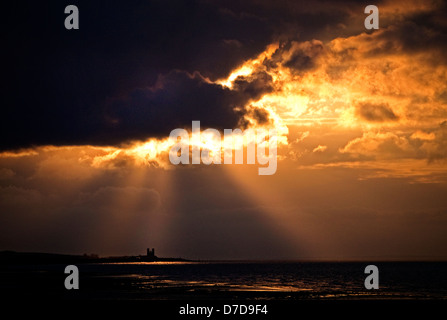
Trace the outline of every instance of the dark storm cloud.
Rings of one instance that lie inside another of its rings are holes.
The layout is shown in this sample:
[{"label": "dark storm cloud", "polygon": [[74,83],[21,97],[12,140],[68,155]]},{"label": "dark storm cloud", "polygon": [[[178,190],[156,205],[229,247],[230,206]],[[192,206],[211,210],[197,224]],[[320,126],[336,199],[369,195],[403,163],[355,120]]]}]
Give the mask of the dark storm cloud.
[{"label": "dark storm cloud", "polygon": [[447,3],[444,1],[435,1],[431,2],[422,2],[420,3],[431,7],[430,9],[410,11],[405,18],[399,18],[393,14],[389,14],[386,19],[390,25],[371,35],[371,49],[366,52],[367,56],[377,57],[377,56],[403,53],[410,54],[429,53],[434,64],[447,64],[445,52],[447,49],[447,26],[445,23],[447,16]]},{"label": "dark storm cloud", "polygon": [[429,141],[425,141],[420,148],[425,151],[430,162],[437,160],[443,160],[447,159],[447,120],[441,123],[438,128],[433,131],[434,135],[434,139]]},{"label": "dark storm cloud", "polygon": [[[187,79],[179,74],[173,76],[173,69],[191,74],[197,72],[213,81],[225,77],[245,60],[254,57],[275,40],[287,45],[283,49],[292,50],[284,64],[296,72],[304,72],[316,67],[320,47],[312,39],[324,41],[363,32],[364,3],[356,1],[161,1],[92,1],[76,0],[69,3],[78,6],[80,13],[80,29],[67,31],[64,27],[64,9],[67,4],[59,2],[21,0],[4,6],[5,16],[2,20],[4,37],[4,66],[2,73],[5,85],[2,97],[2,113],[0,119],[0,150],[50,144],[58,145],[113,144],[165,134],[174,128],[190,123],[192,116],[216,128],[233,127],[240,122],[242,114],[232,114],[232,107],[257,98],[270,90],[270,80],[266,74],[257,74],[254,79],[237,78],[234,94],[196,78]],[[419,46],[442,48],[446,42],[442,14],[437,11],[412,16],[409,22],[403,22],[402,27],[390,28],[376,36],[385,44],[382,48],[410,50]],[[163,74],[170,81],[156,93],[149,90]],[[296,40],[310,47],[293,46]]]},{"label": "dark storm cloud", "polygon": [[258,124],[264,125],[262,124],[267,124],[269,121],[269,116],[268,112],[264,109],[259,108],[255,108],[251,111],[250,115],[257,121]]},{"label": "dark storm cloud", "polygon": [[[173,70],[183,70],[190,73],[199,72],[204,76],[214,80],[226,76],[234,67],[263,50],[271,40],[269,27],[257,18],[249,16],[237,17],[223,13],[221,9],[214,5],[197,1],[76,1],[69,2],[78,6],[80,15],[80,29],[67,31],[64,27],[64,13],[65,3],[45,1],[37,3],[29,1],[18,1],[6,7],[4,52],[6,65],[3,71],[3,77],[7,83],[3,97],[0,125],[2,137],[0,144],[2,150],[46,144],[116,144],[127,140],[151,136],[154,132],[159,134],[173,123],[185,124],[191,117],[183,118],[193,107],[177,92],[162,92],[167,97],[172,95],[177,98],[176,105],[163,105],[164,101],[160,99],[157,109],[170,118],[169,123],[164,123],[153,110],[145,113],[140,120],[135,115],[142,115],[141,104],[137,106],[137,110],[127,107],[128,114],[121,110],[119,121],[122,133],[116,131],[107,120],[110,101],[122,96],[138,95],[138,88],[152,87],[160,76],[168,74]],[[199,101],[200,97],[194,98],[200,103],[191,114],[197,119],[209,120],[213,111],[218,117],[227,111],[211,110],[223,104],[217,100],[221,97],[218,87],[214,89],[218,93],[214,101]],[[170,86],[185,93],[179,86],[184,83],[195,94],[202,94],[199,88],[193,89],[182,77],[179,84]],[[235,118],[229,121],[226,114],[216,128],[238,123]],[[227,100],[226,110],[231,110],[231,104],[238,104]],[[128,126],[132,125],[137,119],[139,123],[130,130]],[[149,102],[154,103],[157,98],[151,97]],[[136,97],[136,102],[141,102],[142,97]],[[202,107],[206,102],[208,110]],[[171,103],[176,98],[169,98]]]},{"label": "dark storm cloud", "polygon": [[377,45],[367,52],[367,56],[373,56],[386,55],[398,53],[404,53],[413,54],[430,52],[436,60],[435,63],[447,63],[444,52],[447,48],[447,28],[441,25],[437,26],[432,25],[428,20],[426,21],[419,18],[414,20],[404,21],[395,25],[391,26],[382,32],[378,33],[373,39]]},{"label": "dark storm cloud", "polygon": [[[169,130],[188,123],[192,117],[202,120],[217,128],[235,126],[239,121],[230,108],[246,100],[258,98],[268,87],[269,79],[264,75],[253,79],[238,79],[236,87],[240,92],[232,95],[212,85],[178,76],[179,84],[171,82],[158,93],[151,93],[143,88],[152,87],[160,76],[168,74],[174,70],[182,70],[191,74],[195,72],[214,80],[227,76],[233,68],[264,50],[265,46],[276,39],[293,38],[310,39],[330,24],[336,25],[348,16],[343,6],[327,9],[327,4],[283,1],[273,2],[153,1],[88,1],[76,0],[69,3],[78,6],[80,15],[80,29],[68,31],[63,27],[65,3],[46,1],[37,3],[25,0],[4,6],[5,15],[4,24],[6,65],[2,73],[7,85],[3,99],[0,125],[1,135],[0,150],[49,144],[59,145],[114,144],[164,134]],[[185,85],[191,92],[187,92],[180,85]]]},{"label": "dark storm cloud", "polygon": [[[363,10],[366,4],[362,1],[353,0],[331,1],[290,1],[286,0],[264,1],[253,0],[241,1],[226,1],[224,0],[218,1],[211,0],[206,2],[212,3],[220,7],[227,15],[239,18],[251,17],[261,20],[264,25],[268,26],[275,40],[282,41],[298,40],[305,41],[314,39],[329,40],[336,36],[341,36],[352,35],[353,29],[359,25],[363,29],[363,23],[358,24],[357,21],[350,26],[353,20],[359,19],[358,21],[363,22]],[[377,5],[382,1],[376,1]]]},{"label": "dark storm cloud", "polygon": [[398,120],[398,118],[388,104],[384,103],[378,104],[367,102],[361,102],[356,105],[356,114],[361,118],[365,120],[373,122],[396,121]]},{"label": "dark storm cloud", "polygon": [[106,112],[109,123],[105,140],[115,137],[116,142],[121,139],[144,138],[148,135],[154,136],[169,135],[170,131],[176,128],[183,127],[190,128],[193,120],[201,120],[201,127],[209,127],[218,129],[235,128],[243,114],[232,110],[236,107],[243,107],[251,98],[255,98],[267,89],[257,84],[257,79],[246,81],[240,89],[232,90],[217,84],[207,82],[199,73],[192,75],[182,71],[174,71],[161,77],[154,88],[136,89],[123,98],[113,99],[106,105]]},{"label": "dark storm cloud", "polygon": [[322,42],[315,40],[300,43],[293,41],[289,43],[282,47],[280,51],[275,53],[282,55],[283,65],[291,69],[293,73],[300,74],[313,70],[317,65],[317,60],[319,56],[323,53],[324,49]]},{"label": "dark storm cloud", "polygon": [[241,95],[247,98],[256,100],[262,97],[263,94],[268,93],[273,91],[272,78],[270,75],[265,72],[256,72],[249,76],[238,76],[234,81],[234,89]]},{"label": "dark storm cloud", "polygon": [[[105,123],[102,128],[103,133],[96,136],[100,144],[115,144],[121,141],[136,139],[144,139],[149,136],[167,136],[174,128],[190,128],[193,120],[200,120],[202,128],[208,127],[222,130],[228,128],[235,128],[244,124],[243,116],[246,112],[241,110],[248,102],[259,99],[262,95],[273,90],[271,76],[263,72],[259,72],[247,77],[237,77],[233,90],[210,82],[197,72],[192,75],[184,71],[177,70],[161,76],[153,87],[136,89],[123,97],[109,99],[104,108]],[[237,107],[242,111],[234,111]]]}]

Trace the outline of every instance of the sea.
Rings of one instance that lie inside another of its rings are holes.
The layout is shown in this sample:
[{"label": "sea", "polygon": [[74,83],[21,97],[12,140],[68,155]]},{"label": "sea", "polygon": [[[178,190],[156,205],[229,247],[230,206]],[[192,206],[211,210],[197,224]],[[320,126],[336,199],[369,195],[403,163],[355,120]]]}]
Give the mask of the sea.
[{"label": "sea", "polygon": [[[2,267],[0,274],[0,291],[8,293],[9,298],[24,301],[68,302],[77,305],[82,302],[108,302],[115,303],[136,301],[152,308],[160,308],[175,315],[188,308],[213,305],[216,310],[224,309],[223,305],[249,305],[258,304],[278,310],[278,305],[283,305],[288,310],[310,305],[318,309],[320,304],[327,302],[332,306],[349,302],[361,303],[374,301],[383,303],[396,302],[406,302],[406,306],[424,302],[435,302],[447,307],[447,262],[311,262],[289,261],[201,261],[199,262],[152,262],[130,263],[84,263],[77,265],[79,272],[79,289],[66,290],[64,282],[69,275],[64,273],[65,265],[58,264],[40,265],[19,265]],[[375,265],[378,270],[378,289],[366,289],[364,280],[370,275],[364,271],[368,265]],[[265,315],[257,314],[263,319]]]},{"label": "sea", "polygon": [[[431,262],[395,262],[377,263],[379,289],[365,289],[365,280],[369,273],[365,273],[365,267],[373,263],[313,262],[238,262],[168,262],[91,264],[80,265],[80,274],[84,273],[88,275],[86,286],[91,293],[91,299],[118,298],[128,299],[137,298],[154,299],[188,298],[193,299],[234,298],[239,299],[247,297],[270,299],[441,299],[447,299],[447,263]],[[107,288],[106,292],[101,288]]]}]

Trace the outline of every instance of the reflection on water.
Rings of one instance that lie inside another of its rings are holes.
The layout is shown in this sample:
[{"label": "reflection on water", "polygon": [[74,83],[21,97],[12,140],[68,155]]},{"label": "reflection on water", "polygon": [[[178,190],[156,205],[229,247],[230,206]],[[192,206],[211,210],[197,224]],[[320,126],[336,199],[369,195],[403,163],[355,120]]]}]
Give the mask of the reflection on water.
[{"label": "reflection on water", "polygon": [[132,298],[156,298],[169,299],[187,298],[240,297],[244,295],[252,298],[309,299],[397,299],[417,298],[422,299],[447,299],[447,279],[445,274],[447,263],[376,263],[380,272],[380,290],[365,290],[364,285],[365,276],[364,269],[368,263],[325,263],[281,262],[155,262],[153,263],[128,263],[90,264],[80,266],[82,273],[88,276],[85,287],[108,294],[127,295]]}]

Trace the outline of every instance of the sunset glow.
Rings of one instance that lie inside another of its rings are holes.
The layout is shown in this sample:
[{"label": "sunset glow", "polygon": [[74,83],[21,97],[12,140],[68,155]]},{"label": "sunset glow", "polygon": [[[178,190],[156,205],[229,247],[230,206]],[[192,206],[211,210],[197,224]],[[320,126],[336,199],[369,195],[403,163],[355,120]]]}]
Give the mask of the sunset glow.
[{"label": "sunset glow", "polygon": [[[45,61],[28,66],[24,61],[31,61],[26,51],[10,78],[21,85],[11,92],[2,123],[4,132],[0,158],[0,243],[3,249],[121,254],[151,245],[173,256],[186,255],[203,258],[247,259],[270,258],[348,259],[393,258],[447,259],[447,78],[445,5],[440,1],[381,1],[379,30],[364,30],[364,6],[350,3],[345,6],[319,2],[312,6],[299,2],[264,2],[260,3],[204,4],[205,11],[191,17],[191,26],[165,25],[154,16],[138,26],[132,24],[117,49],[108,32],[98,44],[83,33],[89,46],[62,40],[64,57],[58,60],[48,51]],[[196,149],[216,160],[212,165],[172,164],[168,156],[177,142],[187,144],[188,156]],[[247,161],[248,148],[256,144],[256,151],[275,145],[277,169],[273,175],[258,176],[257,168],[265,166],[270,154],[257,158],[255,165]],[[169,137],[174,129],[185,129],[189,138],[181,141]],[[225,154],[232,159],[240,148],[244,151],[244,162],[225,162]],[[256,130],[275,130],[276,135],[269,140]],[[200,138],[193,134],[192,123],[200,120]],[[134,21],[136,10],[124,14],[124,21]],[[108,28],[100,26],[90,32],[101,34]],[[228,135],[225,141],[224,129],[241,130]],[[137,29],[138,43],[130,42]],[[184,13],[172,13],[173,22]],[[284,18],[278,19],[272,12],[280,12]]]}]

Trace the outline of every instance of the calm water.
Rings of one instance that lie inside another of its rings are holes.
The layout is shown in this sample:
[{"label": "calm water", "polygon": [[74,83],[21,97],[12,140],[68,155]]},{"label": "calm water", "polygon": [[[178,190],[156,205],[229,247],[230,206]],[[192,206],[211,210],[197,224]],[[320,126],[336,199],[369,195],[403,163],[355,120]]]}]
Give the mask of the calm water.
[{"label": "calm water", "polygon": [[66,290],[64,286],[65,276],[64,271],[65,265],[34,265],[11,266],[1,269],[0,289],[4,292],[8,290],[18,295],[27,294],[33,297],[49,296],[53,298],[97,299],[151,300],[160,299],[165,300],[198,299],[262,299],[307,300],[354,299],[370,300],[375,299],[443,299],[447,299],[447,262],[422,262],[374,263],[379,269],[379,290],[366,290],[364,286],[365,277],[364,270],[369,263],[322,263],[300,262],[193,262],[191,263],[149,263],[79,264],[80,280],[80,290]]},{"label": "calm water", "polygon": [[78,266],[81,276],[80,285],[84,290],[83,294],[94,299],[109,298],[136,299],[205,299],[226,298],[301,299],[447,299],[447,263],[417,262],[375,263],[379,269],[379,290],[366,290],[364,286],[365,275],[364,269],[369,263],[254,262],[235,262],[209,263],[201,262],[196,263],[88,264]]}]

